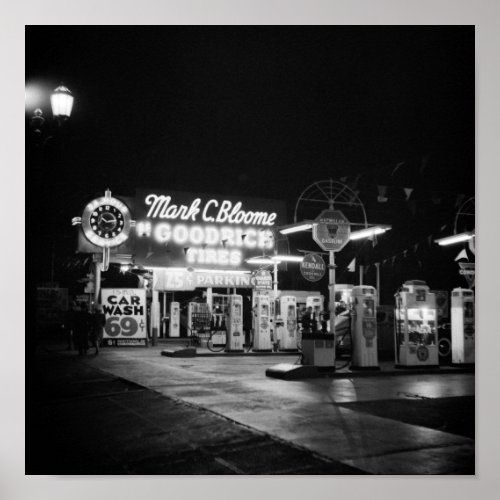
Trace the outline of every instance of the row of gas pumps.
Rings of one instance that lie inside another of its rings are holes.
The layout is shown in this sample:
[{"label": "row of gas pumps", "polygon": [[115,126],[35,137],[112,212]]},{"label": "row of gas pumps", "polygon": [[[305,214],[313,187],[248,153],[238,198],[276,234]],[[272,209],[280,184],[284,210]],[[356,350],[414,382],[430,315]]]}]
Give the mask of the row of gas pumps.
[{"label": "row of gas pumps", "polygon": [[[275,300],[270,294],[255,293],[253,297],[252,312],[253,351],[262,352],[275,350],[286,351],[302,350],[302,364],[317,366],[335,366],[336,339],[329,326],[329,321],[321,323],[319,319],[324,311],[323,296],[307,296],[305,307],[312,309],[313,317],[318,323],[312,332],[301,332],[299,326],[297,298],[291,295],[284,295]],[[436,296],[423,281],[413,280],[405,282],[395,295],[394,334],[395,363],[397,367],[421,367],[439,366],[438,335],[438,322]],[[378,369],[377,292],[373,286],[353,286],[344,298],[347,302],[351,345],[351,369]],[[209,329],[225,331],[225,351],[230,352],[243,352],[245,345],[245,338],[243,316],[243,296],[229,293],[225,298],[224,308],[218,312],[210,311],[210,304],[189,302],[187,312],[189,328],[204,322]],[[451,330],[452,364],[473,364],[475,357],[474,339],[475,335],[474,291],[457,287],[451,293]],[[170,302],[169,337],[180,337],[181,310],[179,302]]]}]

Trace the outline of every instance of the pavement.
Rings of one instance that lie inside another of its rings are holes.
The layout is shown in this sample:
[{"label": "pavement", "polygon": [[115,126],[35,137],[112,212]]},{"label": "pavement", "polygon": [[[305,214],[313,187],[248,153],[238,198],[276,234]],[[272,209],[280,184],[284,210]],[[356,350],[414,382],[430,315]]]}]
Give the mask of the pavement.
[{"label": "pavement", "polygon": [[334,377],[287,381],[266,377],[266,369],[275,364],[295,362],[295,357],[288,354],[224,356],[220,355],[177,358],[161,356],[165,347],[104,347],[96,357],[91,349],[84,358],[54,341],[40,343],[34,354],[33,368],[27,380],[26,474],[57,475],[161,474],[342,475],[372,474],[409,475],[436,474],[471,475],[475,474],[475,377],[472,371],[444,367],[440,370],[396,371],[391,363],[382,363],[379,373],[352,373],[342,359]]}]

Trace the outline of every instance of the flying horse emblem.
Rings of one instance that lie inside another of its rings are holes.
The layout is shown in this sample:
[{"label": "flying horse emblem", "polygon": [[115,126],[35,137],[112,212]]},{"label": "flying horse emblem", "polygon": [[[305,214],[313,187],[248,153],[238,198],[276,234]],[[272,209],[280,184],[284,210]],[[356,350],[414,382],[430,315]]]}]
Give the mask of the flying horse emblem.
[{"label": "flying horse emblem", "polygon": [[335,224],[327,224],[327,228],[329,236],[333,238],[335,238],[338,232],[339,228],[339,226]]}]

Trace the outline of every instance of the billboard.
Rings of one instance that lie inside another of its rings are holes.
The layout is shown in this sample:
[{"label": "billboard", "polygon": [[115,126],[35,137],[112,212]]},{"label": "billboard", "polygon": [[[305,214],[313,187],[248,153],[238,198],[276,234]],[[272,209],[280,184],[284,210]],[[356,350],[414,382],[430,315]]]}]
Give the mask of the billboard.
[{"label": "billboard", "polygon": [[[119,260],[118,255],[133,255],[136,264],[148,267],[199,268],[213,270],[253,270],[252,266],[246,264],[247,259],[264,254],[275,247],[274,228],[285,221],[285,203],[281,201],[257,198],[227,196],[182,192],[138,189],[135,198],[120,198],[129,207],[135,225],[131,230],[128,240],[111,251],[111,260]],[[100,249],[86,240],[84,235],[79,235],[79,251],[101,253]]]},{"label": "billboard", "polygon": [[146,291],[143,289],[121,288],[123,289],[106,288],[101,289],[102,306],[106,319],[106,323],[104,329],[103,340],[106,345],[145,345],[147,336],[146,305]]}]

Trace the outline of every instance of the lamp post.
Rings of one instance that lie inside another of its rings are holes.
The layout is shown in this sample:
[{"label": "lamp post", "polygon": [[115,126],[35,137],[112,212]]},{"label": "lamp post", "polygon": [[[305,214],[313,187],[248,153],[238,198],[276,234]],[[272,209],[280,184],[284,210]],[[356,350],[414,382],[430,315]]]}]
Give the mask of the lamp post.
[{"label": "lamp post", "polygon": [[[49,250],[50,260],[37,248],[30,248],[29,273],[28,301],[32,303],[28,308],[37,312],[37,285],[46,279],[43,269],[48,269],[41,264],[49,262],[50,281],[54,283],[55,251],[55,242],[58,234],[49,223],[56,223],[57,212],[54,210],[56,193],[51,192],[53,185],[51,175],[55,173],[51,165],[48,169],[46,163],[47,146],[61,130],[63,123],[67,121],[71,115],[74,99],[69,89],[63,86],[57,87],[50,96],[50,101],[52,114],[51,118],[46,118],[41,108],[41,91],[34,86],[27,84],[26,89],[25,113],[26,119],[26,168],[31,178],[27,184],[27,195],[31,202],[38,199],[38,203],[28,203],[27,209],[33,233],[33,238],[37,245],[43,246],[43,241],[51,240]],[[51,220],[40,217],[40,204],[45,209]],[[37,317],[37,323],[33,333],[37,330],[40,325]],[[38,102],[33,103],[33,95]]]},{"label": "lamp post", "polygon": [[[70,118],[73,108],[74,98],[70,90],[65,85],[59,85],[52,93],[50,97],[51,107],[53,118],[60,127],[64,122]],[[36,135],[40,135],[43,133],[46,121],[44,117],[41,108],[37,107],[34,111],[31,120],[31,126]],[[47,139],[51,137],[50,135]]]},{"label": "lamp post", "polygon": [[[52,119],[47,120],[44,116],[42,109],[38,107],[35,108],[29,122],[31,133],[28,134],[28,139],[31,134],[31,140],[27,140],[27,144],[31,143],[31,151],[32,155],[31,166],[32,182],[27,185],[31,185],[31,199],[41,195],[49,198],[52,185],[50,177],[54,169],[51,167],[46,169],[45,160],[46,148],[48,144],[60,130],[63,124],[70,118],[73,107],[74,98],[70,90],[63,85],[59,85],[50,95],[50,102],[52,113]],[[54,282],[54,238],[52,242],[50,273],[50,280]],[[33,88],[28,84],[26,92],[26,107],[28,111],[31,106],[30,98]],[[32,210],[37,210],[36,204],[31,204]],[[37,218],[37,212],[32,213],[33,218]],[[40,230],[40,223],[35,226]]]}]

